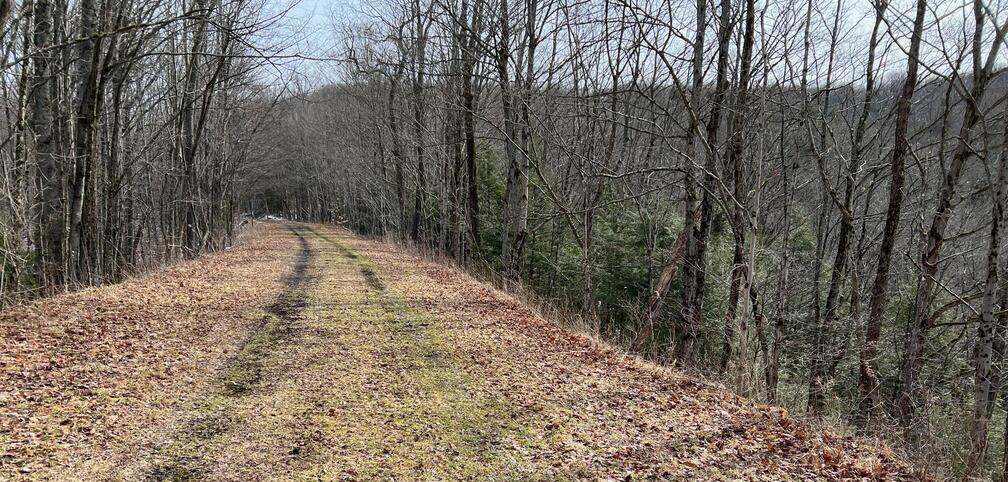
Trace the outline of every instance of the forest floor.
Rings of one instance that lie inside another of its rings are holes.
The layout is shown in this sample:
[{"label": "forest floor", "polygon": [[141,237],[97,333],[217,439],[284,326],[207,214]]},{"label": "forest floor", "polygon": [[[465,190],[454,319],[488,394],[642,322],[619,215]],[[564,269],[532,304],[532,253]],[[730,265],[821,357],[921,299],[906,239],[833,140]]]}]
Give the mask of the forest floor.
[{"label": "forest floor", "polygon": [[658,367],[552,324],[515,299],[452,268],[421,259],[383,243],[368,241],[331,227],[291,223],[260,223],[234,248],[118,284],[54,297],[5,311],[0,318],[0,479],[161,480],[766,480],[913,479],[913,472],[886,448],[866,440],[844,437],[795,421],[779,409],[762,406],[666,368]]}]

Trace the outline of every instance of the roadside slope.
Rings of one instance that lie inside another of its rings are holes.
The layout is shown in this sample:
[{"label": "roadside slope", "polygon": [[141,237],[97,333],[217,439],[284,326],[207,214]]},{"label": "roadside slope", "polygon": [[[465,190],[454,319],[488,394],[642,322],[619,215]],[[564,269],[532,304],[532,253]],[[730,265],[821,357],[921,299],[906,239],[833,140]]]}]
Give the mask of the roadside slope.
[{"label": "roadside slope", "polygon": [[449,344],[467,361],[466,370],[499,396],[520,405],[522,411],[542,414],[551,444],[551,465],[586,478],[739,480],[816,480],[857,479],[916,480],[913,470],[887,448],[863,440],[839,436],[792,419],[779,408],[765,406],[598,343],[548,321],[512,297],[453,268],[408,255],[387,244],[364,240],[339,231],[335,235],[373,262],[382,278],[401,290],[411,305],[423,307],[446,328]]}]

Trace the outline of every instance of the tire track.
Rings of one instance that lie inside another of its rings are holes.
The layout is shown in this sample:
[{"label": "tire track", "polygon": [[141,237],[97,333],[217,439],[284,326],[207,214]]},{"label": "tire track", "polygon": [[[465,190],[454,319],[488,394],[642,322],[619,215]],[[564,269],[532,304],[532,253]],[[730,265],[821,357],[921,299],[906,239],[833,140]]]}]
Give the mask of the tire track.
[{"label": "tire track", "polygon": [[260,319],[248,338],[242,343],[241,347],[222,374],[222,383],[226,391],[231,395],[240,395],[255,386],[262,378],[262,362],[273,346],[290,335],[294,323],[307,305],[306,293],[307,285],[311,280],[307,276],[308,267],[313,257],[311,246],[298,228],[288,226],[289,230],[298,237],[300,247],[296,256],[293,269],[283,280],[285,288],[274,302],[265,309],[267,315]]},{"label": "tire track", "polygon": [[164,460],[160,463],[155,463],[147,472],[145,479],[152,482],[204,480],[207,473],[207,462],[201,449],[212,439],[229,431],[238,425],[238,417],[231,413],[229,401],[246,393],[261,383],[263,372],[263,361],[277,344],[290,336],[293,325],[307,305],[306,288],[312,280],[308,275],[308,268],[315,254],[300,227],[287,226],[288,230],[298,237],[299,247],[291,270],[282,280],[284,288],[276,300],[264,309],[265,313],[254,325],[234,356],[228,361],[218,376],[218,393],[209,394],[195,404],[195,413],[184,424],[184,428],[174,437],[171,445],[160,451]]}]

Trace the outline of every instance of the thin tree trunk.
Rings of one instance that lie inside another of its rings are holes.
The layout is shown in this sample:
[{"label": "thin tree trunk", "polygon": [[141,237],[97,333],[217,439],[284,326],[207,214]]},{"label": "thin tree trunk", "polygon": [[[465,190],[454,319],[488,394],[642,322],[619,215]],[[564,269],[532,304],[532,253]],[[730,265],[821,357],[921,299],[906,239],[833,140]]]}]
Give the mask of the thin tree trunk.
[{"label": "thin tree trunk", "polygon": [[536,28],[536,19],[538,0],[525,0],[526,12],[526,70],[522,92],[517,98],[521,105],[522,117],[522,154],[516,161],[514,170],[509,173],[507,202],[510,207],[510,216],[511,226],[504,229],[512,237],[506,242],[507,250],[502,249],[505,272],[516,278],[520,277],[524,264],[524,256],[527,233],[529,185],[529,162],[534,150],[531,132],[531,119],[529,108],[534,80],[534,61],[538,38]]},{"label": "thin tree trunk", "polygon": [[[74,172],[70,219],[70,230],[68,246],[70,257],[68,265],[73,277],[87,276],[86,269],[84,238],[82,222],[84,215],[87,192],[93,190],[95,170],[94,163],[95,122],[100,95],[98,78],[99,72],[98,65],[100,52],[96,36],[97,32],[98,10],[95,0],[81,0],[79,5],[80,15],[79,35],[81,39],[77,43],[77,64],[76,73],[77,97],[75,103],[76,124],[74,131]],[[90,219],[94,217],[93,208],[89,208]]]},{"label": "thin tree trunk", "polygon": [[[469,232],[473,245],[471,251],[479,256],[481,246],[479,204],[479,189],[478,168],[476,162],[475,123],[475,95],[473,83],[474,70],[476,61],[475,56],[475,51],[482,24],[482,0],[474,0],[471,17],[463,14],[463,29],[465,36],[463,51],[462,87],[464,144],[467,191],[466,200],[468,215]],[[468,0],[463,0],[463,13],[468,5]]]},{"label": "thin tree trunk", "polygon": [[402,64],[398,64],[396,73],[390,80],[388,96],[388,117],[389,127],[392,139],[392,155],[394,159],[394,170],[396,197],[398,212],[398,224],[400,236],[405,234],[407,227],[407,219],[405,203],[405,187],[404,164],[399,127],[396,115],[396,95],[398,88],[398,81],[401,75],[403,68]]},{"label": "thin tree trunk", "polygon": [[40,201],[38,209],[39,231],[37,247],[38,271],[44,286],[57,286],[63,282],[63,265],[62,250],[65,230],[62,205],[63,189],[62,175],[55,150],[55,138],[53,114],[54,102],[52,89],[54,61],[51,48],[53,36],[53,4],[48,0],[35,0],[32,11],[33,27],[33,48],[32,61],[34,72],[29,81],[30,92],[28,104],[33,107],[28,130],[34,139],[33,148],[36,167],[36,187]]},{"label": "thin tree trunk", "polygon": [[415,152],[417,167],[417,184],[414,199],[414,207],[411,237],[414,242],[419,242],[423,233],[424,217],[423,213],[426,193],[425,163],[424,116],[425,103],[423,98],[425,78],[427,30],[429,23],[424,23],[425,16],[420,10],[420,5],[418,1],[414,1],[414,6],[416,18],[415,25],[416,44],[414,61],[417,69],[413,84],[414,109]]},{"label": "thin tree trunk", "polygon": [[[728,304],[724,318],[724,330],[723,347],[720,364],[722,373],[727,374],[731,363],[736,355],[738,325],[749,322],[736,316],[740,300],[745,304],[749,299],[748,291],[751,287],[751,272],[750,259],[744,253],[747,241],[746,234],[753,225],[748,218],[745,181],[742,160],[743,151],[746,138],[742,132],[748,100],[755,29],[755,0],[746,0],[745,23],[737,97],[737,111],[732,118],[729,148],[726,154],[726,168],[731,168],[733,181],[733,199],[726,201],[726,206],[731,206],[732,218],[731,224],[734,237],[732,272]],[[742,357],[738,358],[735,368],[742,369]],[[750,315],[749,310],[745,309],[744,319]]]},{"label": "thin tree trunk", "polygon": [[499,40],[495,59],[501,96],[503,123],[505,161],[507,165],[503,213],[501,227],[501,264],[509,274],[513,256],[513,241],[520,234],[515,231],[523,223],[521,211],[523,192],[525,200],[525,208],[527,213],[527,162],[525,162],[525,189],[521,189],[523,169],[519,162],[517,145],[518,141],[514,105],[514,97],[509,71],[509,65],[511,52],[510,35],[511,37],[508,0],[500,0]]},{"label": "thin tree trunk", "polygon": [[[993,196],[991,226],[987,257],[987,270],[979,323],[977,329],[977,340],[974,352],[974,407],[969,430],[970,451],[966,465],[965,478],[972,477],[978,468],[982,468],[987,449],[990,418],[996,399],[996,386],[994,379],[995,340],[998,336],[997,303],[999,284],[999,253],[1001,246],[1000,228],[1004,218],[1004,207],[1008,177],[1008,156],[1005,152],[1008,148],[1002,146],[997,157],[997,182],[992,184]],[[1006,123],[1005,133],[1008,140],[1008,123]]]},{"label": "thin tree trunk", "polygon": [[[876,415],[879,400],[878,389],[877,361],[873,361],[877,356],[877,347],[878,335],[876,334],[871,348],[863,337],[859,354],[858,403],[859,407],[855,422],[863,426],[868,420]],[[875,5],[875,19],[869,45],[867,62],[865,95],[852,144],[852,161],[856,163],[862,159],[864,149],[863,142],[875,91],[875,65],[880,27],[883,21],[887,3],[880,2]],[[860,315],[854,316],[852,308],[852,317],[860,330]],[[852,294],[851,306],[860,306],[860,295],[856,304]],[[893,238],[889,237],[889,255],[891,255]],[[860,294],[860,287],[852,287],[852,293]],[[862,223],[862,242],[865,228]],[[876,322],[881,320],[877,317]]]},{"label": "thin tree trunk", "polygon": [[701,326],[703,319],[703,307],[705,295],[706,261],[707,244],[713,217],[713,196],[716,189],[716,179],[718,152],[718,134],[721,124],[721,116],[726,92],[728,88],[728,63],[730,44],[733,27],[731,20],[731,0],[724,0],[720,4],[718,35],[718,51],[715,89],[711,98],[711,110],[706,127],[706,143],[703,181],[703,191],[700,207],[700,221],[691,237],[694,241],[685,263],[690,265],[693,278],[684,294],[684,317],[687,328],[691,330],[688,336],[680,337],[680,341],[677,345],[677,361],[686,366],[691,366],[694,362],[696,347],[696,330]]},{"label": "thin tree trunk", "polygon": [[970,144],[974,128],[981,117],[980,109],[998,52],[1008,28],[1008,23],[999,29],[985,63],[980,55],[984,43],[983,32],[984,14],[982,0],[974,0],[974,10],[976,24],[973,41],[973,85],[966,100],[966,109],[957,139],[956,149],[945,173],[943,184],[939,192],[936,211],[933,217],[920,258],[920,269],[910,331],[901,371],[901,383],[896,405],[899,424],[904,430],[909,431],[915,414],[922,403],[923,387],[919,386],[919,376],[924,363],[924,350],[928,331],[933,321],[930,309],[938,282],[936,278],[940,254],[945,241],[945,230],[954,210],[953,201],[961,172],[966,161],[974,155]]},{"label": "thin tree trunk", "polygon": [[192,47],[186,63],[186,72],[182,96],[180,117],[180,153],[183,171],[184,254],[188,257],[195,256],[199,249],[200,238],[197,223],[196,212],[197,192],[196,152],[198,148],[196,141],[196,115],[195,108],[197,83],[201,65],[201,61],[206,40],[206,32],[209,16],[207,0],[197,0],[193,10],[199,13],[196,19],[192,39]]},{"label": "thin tree trunk", "polygon": [[[689,102],[697,112],[689,117],[689,127],[686,133],[685,145],[691,147],[695,157],[685,164],[685,209],[682,216],[683,220],[682,232],[685,236],[685,260],[682,264],[682,326],[676,344],[676,356],[684,363],[692,363],[691,359],[697,339],[699,328],[693,323],[697,320],[689,315],[691,296],[695,296],[697,291],[697,262],[700,246],[700,221],[702,216],[700,198],[697,192],[697,169],[694,164],[700,164],[702,158],[708,158],[702,136],[700,119],[701,97],[704,91],[704,63],[705,39],[707,31],[707,0],[697,0],[697,36],[694,40],[694,48],[692,60],[692,84],[689,94]],[[646,312],[648,326],[653,326],[658,306],[651,310],[649,302]],[[656,290],[651,296],[660,299],[664,292]],[[661,269],[664,277],[665,269]],[[684,360],[687,355],[690,359]]]},{"label": "thin tree trunk", "polygon": [[870,422],[880,417],[880,381],[878,371],[878,344],[881,332],[882,317],[887,301],[889,282],[889,272],[901,215],[906,156],[909,150],[907,131],[913,96],[917,86],[920,46],[927,0],[917,0],[908,60],[907,75],[896,105],[895,138],[890,165],[891,175],[885,225],[869,302],[869,313],[865,330],[865,341],[861,356],[860,380],[863,417]]}]

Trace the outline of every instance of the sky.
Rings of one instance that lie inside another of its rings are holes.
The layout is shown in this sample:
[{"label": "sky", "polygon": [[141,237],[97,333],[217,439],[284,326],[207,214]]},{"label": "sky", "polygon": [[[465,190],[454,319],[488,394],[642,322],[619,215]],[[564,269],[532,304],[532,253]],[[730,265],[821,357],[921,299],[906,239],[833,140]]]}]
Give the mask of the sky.
[{"label": "sky", "polygon": [[[336,60],[344,54],[339,51],[341,30],[344,26],[369,18],[369,13],[383,0],[265,0],[268,10],[272,10],[271,15],[281,17],[266,35],[266,42],[278,46],[271,51],[280,53],[283,58],[281,66],[268,66],[275,71],[266,74],[274,78],[270,83],[285,82],[281,77],[298,78],[301,87],[308,88],[338,81],[337,73],[341,71]],[[844,0],[846,21],[843,30],[837,69],[839,77],[859,77],[862,73],[861,61],[870,31],[873,18],[865,0]],[[934,54],[942,41],[949,41],[961,37],[956,26],[970,15],[962,0],[937,0],[931,3],[933,10],[927,21],[932,22],[935,16],[942,18],[944,34],[938,35],[938,30],[930,22],[922,56],[939,71],[948,61]],[[882,54],[882,64],[878,69],[883,76],[893,73],[897,75],[905,69],[905,55],[901,50],[907,39],[906,31],[909,27],[912,0],[894,0],[887,14],[892,32],[884,34],[882,44],[888,46]],[[818,0],[828,14],[836,0]],[[1008,0],[990,0],[1001,12]],[[822,29],[828,28],[827,19],[819,18]],[[846,59],[856,59],[848,66]],[[573,0],[578,4],[584,0]]]},{"label": "sky", "polygon": [[334,50],[339,45],[337,33],[343,25],[354,21],[360,14],[362,1],[358,0],[267,0],[266,4],[272,17],[277,17],[276,25],[265,33],[265,41],[274,46],[273,51],[281,53],[284,58],[269,76],[292,76],[296,73],[302,82],[314,85],[328,81],[336,69],[333,61],[325,60],[340,57]]}]

